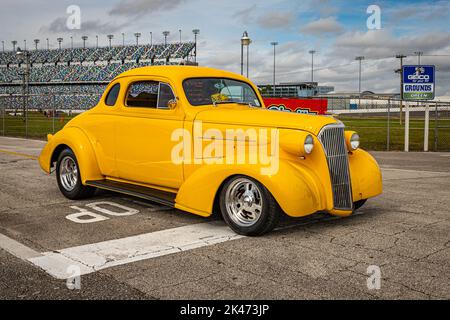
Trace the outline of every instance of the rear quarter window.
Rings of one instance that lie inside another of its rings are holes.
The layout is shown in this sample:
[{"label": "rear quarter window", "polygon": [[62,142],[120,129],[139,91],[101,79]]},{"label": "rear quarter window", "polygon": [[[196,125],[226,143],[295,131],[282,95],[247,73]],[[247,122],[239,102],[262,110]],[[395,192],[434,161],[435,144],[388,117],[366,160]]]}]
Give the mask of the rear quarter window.
[{"label": "rear quarter window", "polygon": [[107,95],[105,100],[105,104],[108,106],[114,106],[116,103],[120,90],[120,85],[121,84],[117,83],[110,89]]}]

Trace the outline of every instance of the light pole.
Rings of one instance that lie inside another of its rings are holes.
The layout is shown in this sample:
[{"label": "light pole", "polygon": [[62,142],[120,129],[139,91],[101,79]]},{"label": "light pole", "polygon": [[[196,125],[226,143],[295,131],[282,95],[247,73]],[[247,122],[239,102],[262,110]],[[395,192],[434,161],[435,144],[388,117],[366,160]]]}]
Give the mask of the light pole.
[{"label": "light pole", "polygon": [[11,41],[11,42],[13,46],[13,50],[15,53],[16,49],[17,41],[15,40]]},{"label": "light pole", "polygon": [[86,41],[88,38],[88,36],[84,35],[83,37],[82,35],[83,44],[83,48],[85,48]]},{"label": "light pole", "polygon": [[167,46],[167,37],[169,36],[170,32],[169,31],[165,31],[164,30],[163,35],[165,39],[164,42],[165,46]]},{"label": "light pole", "polygon": [[179,41],[181,45],[182,39],[182,31],[183,30],[179,29]]},{"label": "light pole", "polygon": [[140,36],[141,38],[141,33],[137,32],[138,33],[134,33],[134,35],[136,38],[136,45],[139,45],[139,40],[138,40]]},{"label": "light pole", "polygon": [[114,35],[110,34],[108,35],[107,36],[107,37],[109,41],[109,47],[110,49],[112,45],[111,42],[114,37]]},{"label": "light pole", "polygon": [[122,46],[125,46],[125,33],[122,33]]},{"label": "light pole", "polygon": [[70,37],[71,41],[71,48],[73,51],[74,46],[73,45],[73,36]]},{"label": "light pole", "polygon": [[310,50],[309,52],[311,55],[311,83],[314,82],[314,54],[317,52],[314,50]]},{"label": "light pole", "polygon": [[28,88],[29,81],[30,67],[30,56],[29,52],[25,50],[21,50],[20,47],[17,50],[16,54],[19,59],[24,58],[26,66],[25,70],[23,74],[23,111],[25,123],[25,137],[28,137],[28,117],[27,110]]},{"label": "light pole", "polygon": [[244,63],[244,46],[248,47],[247,48],[247,76],[248,78],[249,70],[249,46],[251,42],[251,39],[249,38],[247,30],[246,32],[245,30],[241,38],[241,75],[243,75]]},{"label": "light pole", "polygon": [[194,35],[195,50],[194,61],[195,62],[197,62],[197,37],[200,32],[200,30],[198,29],[193,29],[192,31]]},{"label": "light pole", "polygon": [[399,117],[400,125],[402,125],[403,104],[403,81],[404,83],[403,74],[403,59],[407,57],[406,55],[401,54],[397,54],[395,58],[400,59],[400,69],[396,71],[399,73],[400,73],[400,112]]},{"label": "light pole", "polygon": [[[406,130],[409,130],[409,112],[408,106],[407,109],[408,111],[406,112],[408,115],[406,116],[405,117],[405,151],[409,151],[409,132],[406,132]],[[416,51],[415,54],[418,58],[418,65],[421,66],[421,57],[423,54],[423,52],[421,51]],[[419,107],[420,103],[421,102],[417,101],[417,107]],[[408,137],[408,141],[406,141],[407,139]],[[425,147],[428,148],[428,146]],[[428,140],[427,143],[428,145]],[[407,121],[408,123],[406,123]]]},{"label": "light pole", "polygon": [[362,75],[361,77],[362,73],[361,71],[362,69],[362,60],[366,59],[365,58],[364,56],[358,56],[354,59],[358,61],[359,61],[359,84],[358,89],[359,97],[361,97],[361,81]]},{"label": "light pole", "polygon": [[98,48],[98,35],[96,35],[96,48]]},{"label": "light pole", "polygon": [[35,50],[38,50],[38,45],[40,41],[39,39],[34,39],[35,46]]},{"label": "light pole", "polygon": [[153,34],[154,33],[150,32],[150,46],[152,46],[153,38]]},{"label": "light pole", "polygon": [[362,69],[362,60],[366,59],[365,58],[364,56],[358,56],[354,59],[358,61],[359,61],[359,83],[358,90],[359,94],[358,107],[359,109],[361,106],[361,87]]},{"label": "light pole", "polygon": [[27,49],[26,40],[24,40],[24,49],[26,52]]},{"label": "light pole", "polygon": [[275,98],[276,92],[276,47],[278,44],[278,42],[271,42],[271,44],[273,47],[273,95]]},{"label": "light pole", "polygon": [[61,50],[61,44],[63,40],[63,39],[64,38],[61,37],[57,38],[57,41],[59,45],[59,50]]},{"label": "light pole", "polygon": [[49,38],[46,38],[47,48],[48,51],[49,49]]},{"label": "light pole", "polygon": [[413,53],[416,55],[417,55],[418,59],[418,64],[420,67],[421,63],[421,57],[423,54],[423,52],[421,51],[417,51]]}]

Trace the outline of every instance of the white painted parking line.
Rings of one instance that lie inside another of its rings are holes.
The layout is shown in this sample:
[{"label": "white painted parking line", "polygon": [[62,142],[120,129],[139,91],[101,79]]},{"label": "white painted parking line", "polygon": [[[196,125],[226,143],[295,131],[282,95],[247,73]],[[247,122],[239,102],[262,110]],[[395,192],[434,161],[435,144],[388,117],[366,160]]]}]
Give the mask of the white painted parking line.
[{"label": "white painted parking line", "polygon": [[0,234],[0,248],[23,260],[26,260],[34,258],[41,256],[42,255],[38,252],[12,239],[2,234]]},{"label": "white painted parking line", "polygon": [[185,251],[241,238],[243,237],[235,233],[219,220],[213,222],[196,224],[153,232],[145,234],[74,247],[64,249],[51,252],[38,253],[14,240],[2,235],[0,247],[24,260],[28,261],[42,269],[52,276],[59,279],[69,279],[72,275],[70,271],[74,266],[79,268],[81,275],[92,273],[107,268]]}]

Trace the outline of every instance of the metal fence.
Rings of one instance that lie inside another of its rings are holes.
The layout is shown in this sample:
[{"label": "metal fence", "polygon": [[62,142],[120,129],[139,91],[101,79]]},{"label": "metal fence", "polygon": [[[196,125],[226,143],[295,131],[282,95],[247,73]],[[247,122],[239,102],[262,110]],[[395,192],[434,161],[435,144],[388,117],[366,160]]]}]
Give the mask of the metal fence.
[{"label": "metal fence", "polygon": [[[344,123],[349,130],[357,131],[361,137],[362,147],[369,150],[405,150],[405,110],[407,105],[409,110],[409,151],[422,151],[426,148],[430,151],[450,151],[450,103],[438,102],[404,102],[394,99],[334,97],[320,97],[328,100],[328,110]],[[30,138],[45,139],[47,133],[54,133],[61,129],[68,121],[78,114],[95,106],[99,98],[99,94],[65,94],[51,93],[52,94],[18,95],[0,95],[0,134],[4,135]],[[428,132],[428,140],[424,140]],[[429,120],[427,127],[427,117]]]},{"label": "metal fence", "polygon": [[[347,129],[357,131],[360,135],[363,148],[370,150],[405,150],[405,142],[409,151],[450,151],[450,102],[404,101],[391,98],[376,98],[320,97],[328,100],[328,111],[346,124]],[[409,126],[407,143],[405,141],[406,111],[407,107],[409,116]]]},{"label": "metal fence", "polygon": [[43,94],[41,95],[8,95],[0,96],[0,114],[1,118],[0,129],[0,135],[9,136],[44,139],[48,133],[54,133],[58,131],[71,119],[78,114],[95,106],[100,96],[96,94]]}]

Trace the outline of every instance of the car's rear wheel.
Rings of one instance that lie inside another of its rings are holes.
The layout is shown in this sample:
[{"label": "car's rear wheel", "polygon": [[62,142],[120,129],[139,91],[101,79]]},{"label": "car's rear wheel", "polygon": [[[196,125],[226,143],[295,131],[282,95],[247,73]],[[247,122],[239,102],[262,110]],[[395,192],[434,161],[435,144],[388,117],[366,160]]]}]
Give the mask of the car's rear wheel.
[{"label": "car's rear wheel", "polygon": [[232,230],[239,234],[249,236],[259,236],[272,230],[277,225],[281,209],[278,204],[268,190],[259,182],[251,178],[244,176],[235,176],[227,181],[221,190],[220,197],[220,207],[223,218]]},{"label": "car's rear wheel", "polygon": [[56,168],[56,175],[58,186],[62,194],[66,197],[73,200],[78,199],[86,198],[91,196],[95,193],[95,188],[83,185],[81,181],[80,171],[77,160],[75,155],[71,149],[64,149],[60,154],[57,161]]}]

